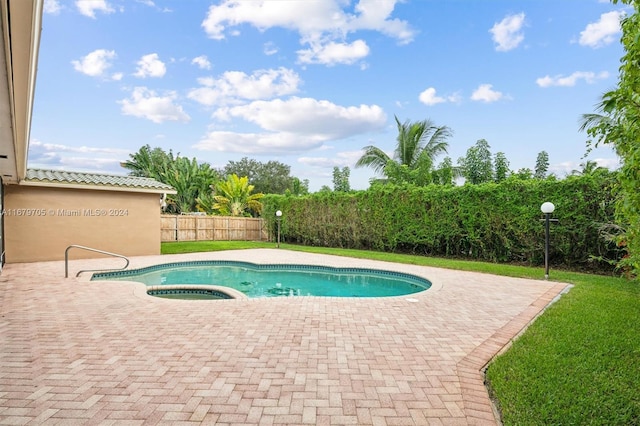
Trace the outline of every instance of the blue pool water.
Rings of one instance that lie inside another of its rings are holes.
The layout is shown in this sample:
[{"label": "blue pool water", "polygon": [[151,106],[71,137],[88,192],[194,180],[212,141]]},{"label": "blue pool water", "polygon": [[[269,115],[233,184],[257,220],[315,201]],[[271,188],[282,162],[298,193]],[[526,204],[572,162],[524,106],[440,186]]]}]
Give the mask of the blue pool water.
[{"label": "blue pool water", "polygon": [[142,282],[148,286],[169,285],[212,285],[229,287],[239,291],[251,298],[293,296],[369,297],[380,297],[405,295],[427,290],[432,284],[427,280],[410,274],[359,268],[338,268],[304,265],[258,265],[245,262],[217,261],[200,261],[161,265],[134,270],[94,274],[91,280],[121,280]]}]

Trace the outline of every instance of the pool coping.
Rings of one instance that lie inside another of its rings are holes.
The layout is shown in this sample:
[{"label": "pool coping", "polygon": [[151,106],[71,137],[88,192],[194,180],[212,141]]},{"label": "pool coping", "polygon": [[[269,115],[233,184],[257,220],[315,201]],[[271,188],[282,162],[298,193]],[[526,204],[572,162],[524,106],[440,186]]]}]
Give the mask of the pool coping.
[{"label": "pool coping", "polygon": [[[395,278],[415,281],[417,286],[423,287],[423,289],[409,293],[385,296],[336,296],[306,295],[312,297],[351,297],[355,298],[404,297],[409,297],[414,294],[418,294],[430,290],[433,286],[431,280],[419,275],[379,268],[339,267],[303,264],[297,263],[257,263],[241,261],[198,260],[200,261],[189,261],[160,263],[152,265],[115,271],[93,271],[88,277],[90,282],[116,281],[141,283],[134,279],[133,275],[150,273],[167,268],[232,266],[249,268],[259,271],[270,271],[280,269],[291,269],[295,272],[324,272],[342,274],[378,274]],[[260,298],[247,295],[240,290],[218,283],[208,284],[212,289],[227,293],[235,299]],[[181,289],[203,289],[207,284],[190,283],[174,283]],[[147,292],[158,290],[169,289],[168,284],[151,285],[143,283],[147,288]],[[285,297],[303,297],[297,295]],[[119,278],[115,280],[109,279],[112,277]],[[131,277],[131,280],[121,278]]]}]

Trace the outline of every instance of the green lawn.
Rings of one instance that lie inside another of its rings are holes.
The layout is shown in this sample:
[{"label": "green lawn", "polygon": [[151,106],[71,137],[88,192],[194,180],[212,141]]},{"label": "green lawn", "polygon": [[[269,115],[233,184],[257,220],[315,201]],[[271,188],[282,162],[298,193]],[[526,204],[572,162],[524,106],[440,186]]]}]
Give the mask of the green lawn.
[{"label": "green lawn", "polygon": [[[546,311],[513,345],[507,352],[497,358],[487,371],[487,381],[492,395],[498,404],[506,425],[640,425],[640,284],[620,278],[552,270],[550,275],[551,279],[574,284],[574,288]],[[542,268],[537,268],[357,250],[297,246],[281,243],[283,249],[388,261],[527,278],[542,279],[544,275]],[[254,248],[275,248],[274,242],[222,242],[162,243],[162,254]]]}]

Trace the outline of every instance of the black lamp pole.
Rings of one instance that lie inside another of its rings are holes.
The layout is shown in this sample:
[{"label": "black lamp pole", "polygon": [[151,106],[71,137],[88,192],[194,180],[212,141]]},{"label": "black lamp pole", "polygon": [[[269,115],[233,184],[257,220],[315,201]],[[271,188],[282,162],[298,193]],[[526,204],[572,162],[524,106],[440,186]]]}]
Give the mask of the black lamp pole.
[{"label": "black lamp pole", "polygon": [[541,208],[540,208],[544,215],[545,227],[545,279],[547,280],[549,277],[549,262],[550,240],[550,222],[557,222],[557,219],[551,219],[551,216],[556,207],[550,202],[546,202],[541,205]]},{"label": "black lamp pole", "polygon": [[549,259],[550,239],[550,219],[551,213],[545,213],[545,279],[549,279]]},{"label": "black lamp pole", "polygon": [[281,219],[282,213],[279,209],[277,212],[276,210],[277,229],[277,248],[280,248],[280,233]]}]

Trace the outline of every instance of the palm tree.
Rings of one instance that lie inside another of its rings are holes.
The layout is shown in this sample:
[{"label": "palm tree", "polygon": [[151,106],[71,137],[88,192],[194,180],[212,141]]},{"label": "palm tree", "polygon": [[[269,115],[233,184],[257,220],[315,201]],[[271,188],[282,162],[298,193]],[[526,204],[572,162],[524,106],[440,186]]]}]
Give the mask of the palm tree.
[{"label": "palm tree", "polygon": [[587,150],[585,157],[589,154],[594,147],[598,147],[600,143],[609,144],[613,144],[617,152],[616,136],[618,133],[614,130],[621,125],[617,122],[615,113],[616,109],[616,104],[615,99],[610,97],[610,93],[606,93],[602,95],[600,102],[596,106],[596,113],[583,114],[580,119],[580,124],[579,131],[587,133],[591,138],[587,142]]},{"label": "palm tree", "polygon": [[[232,174],[224,181],[217,182],[212,189],[214,189],[213,202],[209,209],[217,211],[222,215],[233,216],[242,216],[254,212],[258,215],[262,210],[263,204],[259,200],[265,195],[261,193],[252,194],[254,186],[249,184],[246,176],[239,178],[236,174]],[[206,199],[198,199],[199,204],[204,204]],[[206,211],[209,207],[202,205],[201,208]]]},{"label": "palm tree", "polygon": [[[430,174],[434,167],[435,160],[439,155],[447,152],[448,144],[447,139],[452,135],[452,131],[446,126],[435,126],[433,122],[428,119],[416,122],[407,121],[401,124],[396,115],[394,117],[398,128],[397,145],[392,159],[382,150],[374,146],[364,146],[364,153],[354,167],[370,167],[377,173],[382,174],[388,177],[387,167],[391,161],[397,166],[406,166],[409,170],[421,172],[418,174]],[[400,167],[394,167],[396,171]]]},{"label": "palm tree", "polygon": [[604,170],[609,170],[606,168],[598,165],[597,161],[589,160],[585,161],[587,162],[580,163],[581,170],[572,170],[571,175],[576,175],[580,176],[593,175],[600,172]]},{"label": "palm tree", "polygon": [[157,180],[161,180],[163,175],[172,165],[175,160],[172,151],[166,152],[159,147],[151,148],[148,144],[141,147],[138,152],[129,155],[130,159],[119,164],[129,170],[129,176],[153,178]]}]

